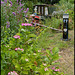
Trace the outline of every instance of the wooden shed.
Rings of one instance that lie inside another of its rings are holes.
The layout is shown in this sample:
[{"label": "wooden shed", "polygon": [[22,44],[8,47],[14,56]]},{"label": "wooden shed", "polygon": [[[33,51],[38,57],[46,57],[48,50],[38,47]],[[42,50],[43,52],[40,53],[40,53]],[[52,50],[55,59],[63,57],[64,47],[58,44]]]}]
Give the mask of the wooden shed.
[{"label": "wooden shed", "polygon": [[[48,5],[48,4],[35,5],[33,6],[33,13],[36,13],[39,14],[40,16],[50,16],[51,14],[54,11],[52,10],[53,9],[52,7],[53,7],[53,5]],[[51,8],[52,8],[52,9]]]}]

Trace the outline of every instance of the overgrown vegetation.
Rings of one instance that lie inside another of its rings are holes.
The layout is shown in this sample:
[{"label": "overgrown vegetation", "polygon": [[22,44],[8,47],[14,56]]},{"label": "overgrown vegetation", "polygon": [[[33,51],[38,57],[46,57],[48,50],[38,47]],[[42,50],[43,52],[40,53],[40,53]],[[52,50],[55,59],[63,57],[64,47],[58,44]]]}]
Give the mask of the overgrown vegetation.
[{"label": "overgrown vegetation", "polygon": [[[56,62],[58,63],[54,62],[56,61],[60,58],[59,53],[59,49],[64,47],[68,47],[67,43],[66,46],[64,41],[62,45],[62,42],[57,41],[58,44],[56,46],[55,43],[54,43],[56,40],[57,39],[53,40],[46,39],[49,37],[53,37],[56,33],[54,33],[50,30],[47,28],[43,28],[44,30],[39,29],[37,32],[40,32],[38,36],[35,33],[35,27],[32,26],[30,18],[30,13],[32,13],[33,5],[36,4],[40,4],[45,3],[45,0],[42,0],[38,2],[38,0],[20,0],[18,5],[18,0],[2,0],[1,3],[1,36],[1,75],[34,75],[63,75],[67,75],[62,72],[60,72],[60,67],[55,67],[53,66],[60,63]],[[65,9],[63,13],[61,12],[59,15],[59,12],[53,15],[56,15],[50,19],[44,19],[46,20],[45,25],[56,28],[59,28],[59,25],[63,23],[62,20],[62,15],[65,11],[65,13],[69,13],[70,20],[70,24],[69,29],[73,29],[74,27],[74,21],[73,23],[74,17],[73,0],[68,0],[68,3],[66,5],[63,3],[67,3],[67,1],[60,0],[58,4],[54,5],[58,8],[57,9],[56,11],[62,11],[59,9]],[[51,49],[51,51],[47,49],[50,44],[51,46],[51,44],[55,45],[52,47],[55,47]],[[64,4],[61,7],[61,3]],[[73,44],[73,41],[70,43]],[[48,1],[47,1],[48,3],[50,2]],[[70,4],[71,6],[68,5]],[[66,6],[65,8],[64,5]],[[48,32],[50,31],[51,33]],[[61,36],[60,34],[59,37]],[[56,0],[52,0],[54,1]],[[44,52],[45,50],[45,54]]]}]

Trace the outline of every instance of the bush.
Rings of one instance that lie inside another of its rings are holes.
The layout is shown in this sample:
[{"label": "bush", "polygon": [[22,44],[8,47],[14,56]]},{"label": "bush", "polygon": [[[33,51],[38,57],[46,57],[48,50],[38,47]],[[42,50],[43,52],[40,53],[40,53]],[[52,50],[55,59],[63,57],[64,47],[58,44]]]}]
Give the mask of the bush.
[{"label": "bush", "polygon": [[[26,9],[22,8],[23,4],[21,4],[21,1],[19,6],[18,3],[15,3],[16,0],[11,2],[11,1],[4,2],[0,5],[2,6],[1,9],[2,13],[1,11],[2,20],[1,18],[1,25],[2,23],[1,27],[2,29],[1,34],[2,32],[1,37],[2,37],[1,40],[1,75],[12,75],[12,74],[16,75],[20,74],[18,75],[37,75],[35,74],[40,75],[38,74],[43,75],[45,74],[46,75],[52,74],[50,75],[58,74],[56,75],[60,75],[64,73],[60,72],[59,67],[55,67],[51,68],[52,65],[59,64],[54,62],[60,58],[60,57],[58,53],[59,51],[58,47],[53,48],[52,52],[51,52],[48,50],[46,50],[46,54],[45,56],[41,49],[37,47],[38,38],[42,35],[40,34],[37,38],[36,35],[32,33],[32,30],[34,30],[34,26],[33,28],[31,23],[30,25],[30,21],[28,21],[27,17],[29,8]],[[43,33],[48,29],[46,29],[42,32]],[[53,21],[54,23],[54,18]]]}]

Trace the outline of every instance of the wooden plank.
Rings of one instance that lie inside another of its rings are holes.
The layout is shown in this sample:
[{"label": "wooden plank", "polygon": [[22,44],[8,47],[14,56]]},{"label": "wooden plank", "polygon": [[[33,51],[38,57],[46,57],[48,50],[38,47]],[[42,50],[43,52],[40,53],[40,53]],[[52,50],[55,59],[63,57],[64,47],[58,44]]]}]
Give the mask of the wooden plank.
[{"label": "wooden plank", "polygon": [[[56,29],[56,28],[49,27],[50,29],[55,30],[60,32],[64,32],[60,29]],[[48,26],[43,25],[36,23],[36,26],[40,26],[45,27],[47,28]],[[33,24],[34,24],[34,23],[33,22]]]}]

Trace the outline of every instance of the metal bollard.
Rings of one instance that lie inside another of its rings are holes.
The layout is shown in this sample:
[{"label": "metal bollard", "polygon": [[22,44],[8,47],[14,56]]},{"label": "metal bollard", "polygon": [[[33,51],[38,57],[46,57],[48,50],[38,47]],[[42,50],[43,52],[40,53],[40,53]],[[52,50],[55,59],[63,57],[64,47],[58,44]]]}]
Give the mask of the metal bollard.
[{"label": "metal bollard", "polygon": [[67,41],[71,39],[68,39],[68,30],[69,18],[69,14],[63,14],[63,39],[61,40]]}]

